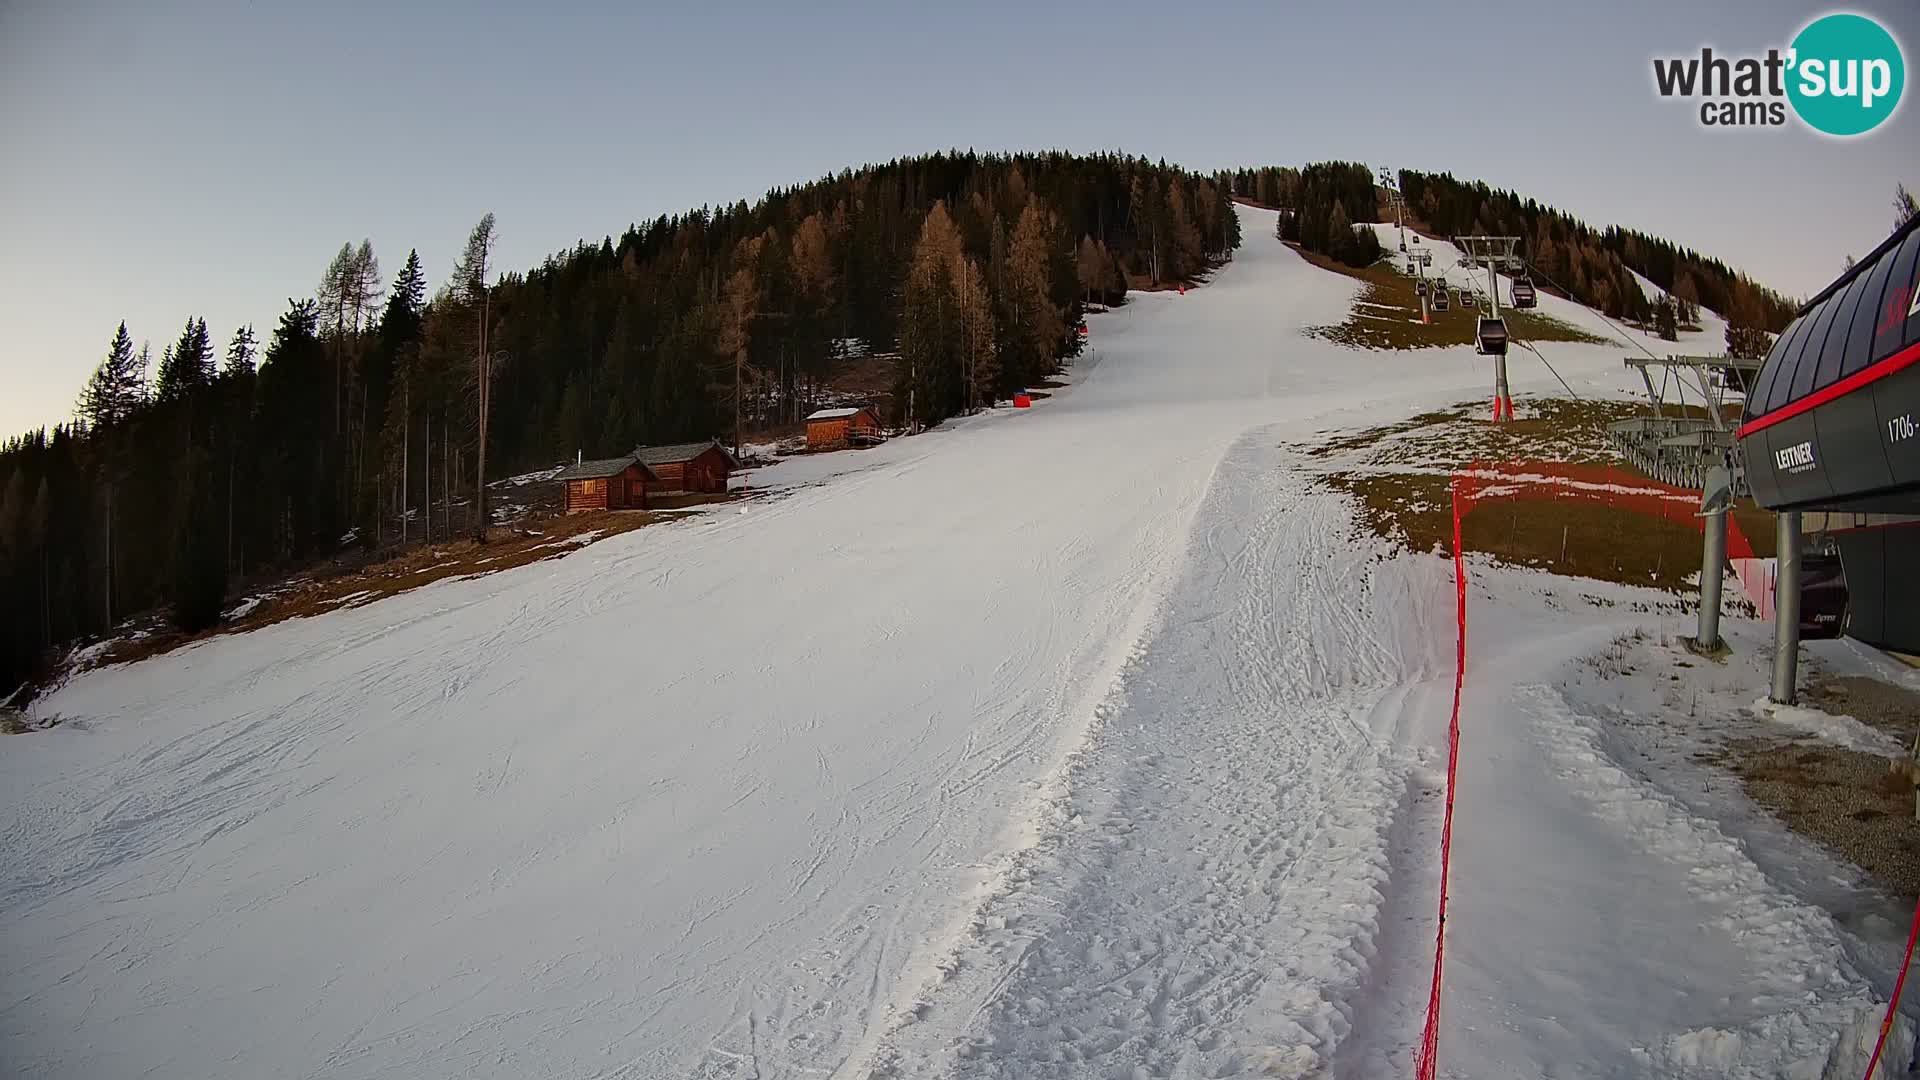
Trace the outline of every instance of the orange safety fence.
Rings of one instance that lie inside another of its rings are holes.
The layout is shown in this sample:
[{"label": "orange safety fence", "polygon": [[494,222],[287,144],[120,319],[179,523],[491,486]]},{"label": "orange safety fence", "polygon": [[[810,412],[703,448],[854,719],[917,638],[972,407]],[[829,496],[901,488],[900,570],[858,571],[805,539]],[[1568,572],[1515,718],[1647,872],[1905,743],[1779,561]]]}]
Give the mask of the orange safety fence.
[{"label": "orange safety fence", "polygon": [[[1467,657],[1467,579],[1462,522],[1475,503],[1484,498],[1582,500],[1703,529],[1705,520],[1698,515],[1699,493],[1657,481],[1615,466],[1544,461],[1477,463],[1455,471],[1450,478],[1453,553],[1456,600],[1456,666],[1453,697],[1447,732],[1447,770],[1440,854],[1440,884],[1434,962],[1423,1032],[1414,1063],[1417,1080],[1432,1080],[1436,1077],[1449,893],[1451,843],[1460,741],[1460,713]],[[1737,520],[1728,515],[1728,553],[1750,595],[1770,596],[1772,560],[1757,559]],[[1872,1080],[1891,1028],[1920,932],[1920,906],[1916,908],[1903,962],[1865,1076]]]},{"label": "orange safety fence", "polygon": [[[1518,462],[1475,462],[1451,475],[1452,545],[1456,591],[1456,671],[1447,742],[1448,751],[1444,811],[1441,835],[1439,904],[1433,971],[1421,1041],[1414,1058],[1417,1080],[1435,1080],[1438,1063],[1438,1044],[1449,893],[1451,841],[1460,739],[1460,709],[1467,658],[1467,569],[1464,557],[1463,520],[1481,498],[1590,501],[1618,510],[1685,524],[1700,531],[1705,520],[1697,515],[1700,493],[1666,484],[1616,466],[1535,460]],[[1730,515],[1728,549],[1734,558],[1751,558],[1754,549]]]}]

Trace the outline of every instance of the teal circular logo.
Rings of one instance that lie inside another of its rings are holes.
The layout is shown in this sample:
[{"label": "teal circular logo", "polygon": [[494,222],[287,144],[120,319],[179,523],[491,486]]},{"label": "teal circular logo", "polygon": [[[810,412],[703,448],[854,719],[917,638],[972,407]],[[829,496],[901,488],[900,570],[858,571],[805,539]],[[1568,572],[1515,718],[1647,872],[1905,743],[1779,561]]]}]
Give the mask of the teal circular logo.
[{"label": "teal circular logo", "polygon": [[1869,17],[1848,13],[1835,13],[1818,18],[1803,28],[1791,43],[1787,95],[1797,115],[1812,128],[1829,135],[1846,137],[1867,133],[1885,121],[1896,109],[1904,87],[1904,60],[1898,44],[1889,32]]}]

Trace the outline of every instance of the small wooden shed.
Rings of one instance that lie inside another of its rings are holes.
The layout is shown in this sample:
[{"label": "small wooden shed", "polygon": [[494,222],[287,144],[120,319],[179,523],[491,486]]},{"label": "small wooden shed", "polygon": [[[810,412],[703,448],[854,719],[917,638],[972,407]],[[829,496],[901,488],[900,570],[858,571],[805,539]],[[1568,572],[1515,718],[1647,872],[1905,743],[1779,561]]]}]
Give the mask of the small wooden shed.
[{"label": "small wooden shed", "polygon": [[649,484],[658,482],[658,478],[634,453],[616,458],[577,462],[560,470],[553,478],[564,483],[564,512],[571,513],[613,509],[644,509]]},{"label": "small wooden shed", "polygon": [[877,442],[882,437],[878,416],[865,407],[843,407],[817,410],[806,418],[807,443],[809,450],[824,450],[845,448],[851,444]]},{"label": "small wooden shed", "polygon": [[726,493],[731,472],[740,468],[740,461],[724,447],[715,442],[709,441],[664,446],[642,447],[636,450],[634,455],[654,479],[651,489],[663,494],[688,493]]}]

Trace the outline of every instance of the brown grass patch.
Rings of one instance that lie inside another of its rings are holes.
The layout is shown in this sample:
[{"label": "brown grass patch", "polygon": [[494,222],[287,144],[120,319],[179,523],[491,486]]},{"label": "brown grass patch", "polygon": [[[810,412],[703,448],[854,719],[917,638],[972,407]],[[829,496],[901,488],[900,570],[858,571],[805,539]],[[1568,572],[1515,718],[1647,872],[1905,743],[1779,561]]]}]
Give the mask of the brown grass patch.
[{"label": "brown grass patch", "polygon": [[1905,776],[1889,772],[1887,758],[1843,748],[1763,739],[1742,739],[1731,742],[1717,757],[1739,777],[1748,796],[1769,809],[1793,831],[1816,841],[1860,867],[1883,887],[1902,896],[1920,895],[1920,822],[1914,819],[1914,788]]},{"label": "brown grass patch", "polygon": [[125,640],[102,652],[89,667],[144,660],[208,637],[253,630],[293,618],[306,617],[370,603],[449,578],[491,573],[563,556],[599,540],[675,517],[657,512],[729,500],[733,495],[689,495],[656,498],[650,511],[612,511],[566,515],[490,530],[487,543],[479,544],[470,537],[409,548],[383,560],[323,578],[298,580],[273,592],[244,615],[197,635],[160,628],[142,637]]},{"label": "brown grass patch", "polygon": [[[1682,590],[1685,577],[1699,568],[1701,536],[1684,525],[1591,501],[1543,499],[1496,499],[1471,505],[1462,519],[1462,545],[1466,551],[1484,553],[1509,564],[1545,569],[1560,574],[1674,590]],[[1330,485],[1353,495],[1359,503],[1361,520],[1375,533],[1415,551],[1452,553],[1451,476],[1438,473],[1333,473],[1327,478]]]},{"label": "brown grass patch", "polygon": [[[1375,533],[1417,551],[1452,552],[1452,473],[1465,467],[1496,468],[1499,462],[1521,463],[1518,472],[1550,471],[1553,464],[1612,467],[1622,485],[1649,484],[1621,460],[1606,436],[1608,424],[1642,411],[1632,402],[1526,398],[1520,403],[1522,418],[1503,424],[1490,423],[1479,404],[1465,404],[1362,431],[1331,433],[1303,451],[1330,464],[1329,484],[1356,497],[1362,521]],[[1463,547],[1512,563],[1566,574],[1681,591],[1700,563],[1702,537],[1691,522],[1648,514],[1644,499],[1530,486],[1514,494],[1492,494],[1471,503],[1463,520]],[[1747,502],[1735,509],[1735,518],[1757,555],[1772,553],[1772,516]]]},{"label": "brown grass patch", "polygon": [[1837,676],[1823,675],[1814,679],[1806,693],[1806,704],[1828,713],[1850,715],[1864,723],[1897,736],[1904,742],[1911,742],[1920,731],[1920,694],[1904,687],[1867,676]]}]

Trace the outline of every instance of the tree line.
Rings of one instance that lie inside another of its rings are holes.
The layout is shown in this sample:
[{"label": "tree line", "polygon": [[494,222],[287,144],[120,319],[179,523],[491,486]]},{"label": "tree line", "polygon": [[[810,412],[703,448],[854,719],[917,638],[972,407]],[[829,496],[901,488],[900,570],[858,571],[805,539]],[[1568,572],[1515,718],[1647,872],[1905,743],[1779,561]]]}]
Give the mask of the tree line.
[{"label": "tree line", "polygon": [[[1448,174],[1400,170],[1398,184],[1412,218],[1438,235],[1508,235],[1521,237],[1520,251],[1544,283],[1556,286],[1572,298],[1611,317],[1644,325],[1668,340],[1676,340],[1679,329],[1694,324],[1702,307],[1714,310],[1728,320],[1727,349],[1735,355],[1764,356],[1775,335],[1793,318],[1797,304],[1716,260],[1642,232],[1616,227],[1598,230],[1554,208],[1480,182],[1465,182]],[[1280,211],[1279,236],[1353,266],[1368,266],[1383,254],[1376,234],[1352,226],[1380,220],[1380,195],[1372,173],[1360,163],[1326,162],[1299,169],[1272,167],[1240,169],[1231,174],[1235,195]],[[1635,277],[1636,273],[1662,291],[1650,298]],[[1896,211],[1912,202],[1903,190],[1895,194]]]},{"label": "tree line", "polygon": [[1520,236],[1527,261],[1574,299],[1614,318],[1665,326],[1667,319],[1632,276],[1635,272],[1662,290],[1675,306],[1674,320],[1686,323],[1681,306],[1714,310],[1736,328],[1777,334],[1793,317],[1797,304],[1717,260],[1649,234],[1618,227],[1597,230],[1563,212],[1514,193],[1456,179],[1450,175],[1401,170],[1399,187],[1413,214],[1440,235],[1487,234]]},{"label": "tree line", "polygon": [[1380,221],[1374,177],[1365,164],[1336,161],[1309,164],[1303,168],[1275,167],[1239,170],[1234,177],[1237,192],[1255,202],[1281,210],[1276,229],[1280,238],[1353,267],[1367,267],[1383,253],[1375,231],[1355,226]]},{"label": "tree line", "polygon": [[496,221],[487,214],[437,291],[413,252],[389,281],[369,241],[341,245],[310,296],[292,298],[263,344],[243,325],[219,353],[204,319],[192,316],[156,360],[123,322],[79,396],[74,420],[0,444],[0,603],[11,616],[0,629],[0,690],[32,675],[64,644],[106,631],[129,613],[163,608],[187,631],[216,623],[234,586],[357,544],[376,548],[485,531],[485,478],[652,443],[738,437],[743,428],[801,418],[843,355],[870,350],[895,356],[894,421],[919,428],[992,403],[1053,373],[1080,348],[1076,327],[1087,304],[1123,302],[1127,290],[1188,280],[1227,258],[1240,241],[1229,180],[1125,155],[939,153],[848,171],[741,203],[661,217],[550,256],[529,271],[500,273],[491,265]]}]

